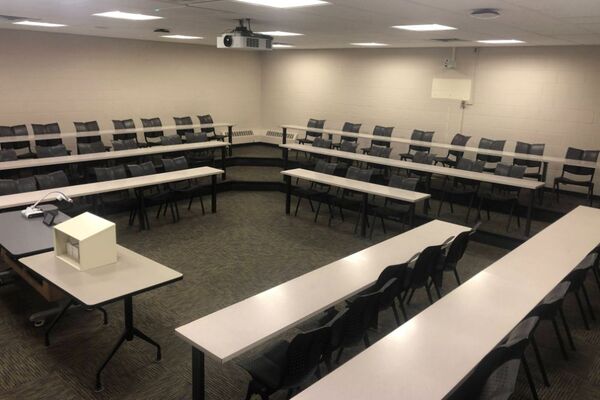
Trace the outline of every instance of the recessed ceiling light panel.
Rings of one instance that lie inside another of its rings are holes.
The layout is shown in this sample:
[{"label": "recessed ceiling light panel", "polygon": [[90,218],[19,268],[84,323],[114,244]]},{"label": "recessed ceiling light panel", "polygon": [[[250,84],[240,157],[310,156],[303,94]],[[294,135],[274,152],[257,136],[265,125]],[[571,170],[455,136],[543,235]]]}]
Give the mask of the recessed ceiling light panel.
[{"label": "recessed ceiling light panel", "polygon": [[388,44],[376,42],[357,42],[353,43],[349,43],[354,46],[369,47],[383,47],[388,46]]},{"label": "recessed ceiling light panel", "polygon": [[182,35],[161,35],[161,37],[166,38],[173,39],[188,40],[192,40],[203,39],[203,37],[194,36]]},{"label": "recessed ceiling light panel", "polygon": [[14,22],[13,24],[18,25],[30,26],[45,27],[63,27],[67,25],[61,24],[44,22],[34,21],[25,20],[23,21]]},{"label": "recessed ceiling light panel", "polygon": [[118,11],[111,11],[107,12],[92,14],[95,16],[111,18],[120,19],[139,21],[144,21],[151,20],[162,19],[163,17],[151,15],[147,15],[134,13],[130,13]]},{"label": "recessed ceiling light panel", "polygon": [[397,25],[392,28],[404,30],[421,32],[432,31],[439,31],[454,30],[458,29],[453,27],[437,24],[421,24],[417,25]]},{"label": "recessed ceiling light panel", "polygon": [[500,16],[500,11],[499,9],[491,8],[483,8],[479,9],[475,9],[470,12],[470,16],[471,16],[478,19],[492,19],[496,18]]},{"label": "recessed ceiling light panel", "polygon": [[264,32],[257,32],[260,34],[276,37],[284,37],[299,36],[303,36],[303,34],[299,33],[288,32],[282,31],[266,31]]},{"label": "recessed ceiling light panel", "polygon": [[296,46],[294,46],[289,44],[277,43],[272,45],[272,48],[292,48]]},{"label": "recessed ceiling light panel", "polygon": [[328,4],[330,4],[326,1],[320,0],[236,0],[239,2],[262,6],[267,6],[277,8],[291,8],[313,6]]},{"label": "recessed ceiling light panel", "polygon": [[476,41],[479,43],[486,44],[516,44],[525,43],[525,42],[520,40],[514,39],[495,39],[491,40],[480,40]]}]

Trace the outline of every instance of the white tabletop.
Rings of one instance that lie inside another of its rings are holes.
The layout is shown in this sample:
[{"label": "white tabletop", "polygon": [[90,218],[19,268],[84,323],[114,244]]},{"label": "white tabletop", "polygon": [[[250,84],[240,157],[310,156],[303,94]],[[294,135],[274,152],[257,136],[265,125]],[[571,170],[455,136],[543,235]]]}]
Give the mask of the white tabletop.
[{"label": "white tabletop", "polygon": [[448,238],[470,229],[462,226],[436,220],[313,271],[176,329],[177,333],[193,346],[200,349],[221,362],[225,362],[263,343],[278,334],[316,315],[326,309],[363,290],[374,283],[383,269],[390,265],[407,261],[415,254],[423,250],[427,246],[441,244]]},{"label": "white tabletop", "polygon": [[160,286],[183,278],[182,274],[178,272],[121,246],[117,245],[117,262],[115,263],[85,271],[79,271],[63,261],[55,257],[54,252],[48,252],[20,259],[24,265],[74,298],[87,306],[94,306],[113,301],[120,298]]},{"label": "white tabletop", "polygon": [[284,175],[305,180],[333,186],[392,199],[413,203],[419,202],[431,197],[431,195],[414,191],[407,190],[355,180],[298,168],[280,172]]},{"label": "white tabletop", "polygon": [[360,161],[375,164],[418,171],[480,181],[490,183],[498,184],[527,189],[537,189],[544,186],[543,182],[536,181],[529,179],[521,179],[495,175],[488,173],[466,171],[454,168],[423,164],[412,162],[354,153],[345,152],[337,150],[320,148],[308,145],[292,144],[280,145],[280,147],[290,150],[294,150],[340,158]]},{"label": "white tabletop", "polygon": [[207,142],[147,147],[118,151],[110,151],[87,154],[82,154],[54,157],[28,159],[0,162],[0,171],[44,166],[96,161],[106,160],[120,158],[138,157],[152,155],[175,152],[195,151],[202,150],[220,148],[229,146],[229,142],[209,141]]},{"label": "white tabletop", "polygon": [[356,400],[365,398],[388,399],[442,399],[453,390],[487,353],[493,349],[600,241],[600,210],[584,207],[579,207],[456,289],[378,342],[294,398],[299,400],[334,399]]},{"label": "white tabletop", "polygon": [[377,136],[365,133],[354,133],[337,130],[311,128],[295,125],[282,125],[282,128],[305,131],[312,131],[327,134],[366,139],[394,143],[400,143],[419,146],[433,148],[437,148],[462,152],[476,153],[495,156],[516,158],[524,160],[559,163],[594,168],[596,163],[569,159],[545,155],[536,155],[494,150],[465,146],[460,146],[437,142],[426,142],[414,140],[406,138]]},{"label": "white tabletop", "polygon": [[158,127],[139,127],[127,129],[113,129],[96,131],[82,132],[68,132],[57,134],[44,134],[0,137],[0,143],[19,142],[34,140],[41,140],[62,139],[80,137],[88,137],[102,135],[124,134],[131,133],[159,131],[174,131],[186,129],[203,128],[233,127],[236,124],[228,123],[214,123],[212,124],[173,125]]},{"label": "white tabletop", "polygon": [[[58,191],[72,198],[136,188],[140,187],[157,185],[189,179],[199,178],[223,174],[222,170],[210,167],[199,167],[189,169],[115,180],[92,183],[28,192],[0,196],[0,209],[30,205],[42,198],[47,194]],[[56,200],[57,194],[51,194],[44,202]]]}]

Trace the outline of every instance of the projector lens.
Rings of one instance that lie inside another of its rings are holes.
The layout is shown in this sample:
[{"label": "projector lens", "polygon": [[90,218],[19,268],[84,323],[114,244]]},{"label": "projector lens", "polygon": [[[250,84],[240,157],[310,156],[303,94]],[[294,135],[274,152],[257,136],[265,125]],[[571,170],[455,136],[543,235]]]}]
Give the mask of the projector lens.
[{"label": "projector lens", "polygon": [[227,47],[231,47],[233,43],[233,39],[231,35],[226,35],[224,38],[224,45]]}]

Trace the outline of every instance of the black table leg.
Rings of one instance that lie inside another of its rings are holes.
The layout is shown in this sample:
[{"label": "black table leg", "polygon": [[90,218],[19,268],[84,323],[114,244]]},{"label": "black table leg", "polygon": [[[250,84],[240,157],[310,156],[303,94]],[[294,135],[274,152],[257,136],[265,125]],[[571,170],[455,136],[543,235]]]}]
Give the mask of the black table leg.
[{"label": "black table leg", "polygon": [[205,400],[205,375],[204,356],[203,352],[193,347],[192,350],[192,400]]},{"label": "black table leg", "polygon": [[368,194],[364,192],[363,197],[362,215],[361,218],[362,218],[361,225],[361,237],[366,237],[367,224],[368,210]]},{"label": "black table leg", "polygon": [[49,337],[51,332],[57,323],[73,303],[73,299],[69,299],[65,304],[60,310],[58,314],[55,317],[50,325],[47,329],[45,333],[45,344],[46,346],[50,346],[50,341]]},{"label": "black table leg", "polygon": [[[221,152],[221,169],[224,171],[222,175],[222,180],[226,180],[226,163],[227,149],[224,147],[222,147]],[[230,145],[230,149],[231,151],[231,147]]]},{"label": "black table leg", "polygon": [[233,144],[232,140],[233,134],[233,127],[234,126],[230,125],[228,127],[228,138],[230,146],[229,147],[229,156],[232,156],[232,148]]},{"label": "black table leg", "polygon": [[548,168],[548,162],[543,162],[542,175],[542,180],[545,184],[546,183]]},{"label": "black table leg", "polygon": [[525,230],[525,234],[528,238],[530,235],[531,228],[532,214],[533,212],[534,202],[537,191],[536,189],[531,189],[530,192],[530,197],[528,209],[527,214],[527,218]]},{"label": "black table leg", "polygon": [[212,213],[216,213],[217,211],[217,177],[218,176],[214,175],[211,178],[212,183],[211,186],[211,209]]},{"label": "black table leg", "polygon": [[101,379],[101,374],[103,370],[107,365],[123,343],[126,341],[132,341],[136,336],[141,339],[156,347],[157,351],[156,360],[161,361],[161,349],[160,345],[133,326],[133,310],[132,295],[124,297],[124,308],[125,330],[102,365],[98,370],[96,374],[96,379],[95,390],[99,391],[103,390]]},{"label": "black table leg", "polygon": [[291,177],[289,176],[284,175],[284,179],[286,182],[286,202],[285,207],[286,215],[290,215],[291,201]]}]

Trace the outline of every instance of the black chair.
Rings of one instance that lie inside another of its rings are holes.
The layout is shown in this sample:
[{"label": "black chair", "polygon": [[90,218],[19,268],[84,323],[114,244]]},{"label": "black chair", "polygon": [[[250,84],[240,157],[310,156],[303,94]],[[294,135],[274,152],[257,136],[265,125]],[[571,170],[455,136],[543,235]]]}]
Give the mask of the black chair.
[{"label": "black chair", "polygon": [[[394,127],[385,127],[377,125],[374,128],[372,135],[375,136],[387,137],[391,137],[393,132]],[[361,149],[364,154],[368,153],[372,146],[390,147],[390,140],[377,140],[373,139],[368,147]]]},{"label": "black chair", "polygon": [[[384,234],[387,233],[385,227],[384,218],[402,223],[402,227],[404,230],[404,225],[410,225],[410,218],[414,209],[414,204],[386,198],[382,207],[378,207],[373,204],[369,204],[369,211],[373,216],[370,233],[370,238],[372,238],[377,218],[380,219]],[[415,191],[418,183],[418,178],[410,178],[397,175],[392,175],[388,183],[389,187],[397,188],[411,191]]]},{"label": "black chair", "polygon": [[[481,219],[481,208],[485,203],[488,207],[486,208],[488,220],[490,219],[490,210],[489,203],[504,203],[509,205],[510,209],[506,230],[509,230],[514,212],[519,203],[520,192],[521,188],[510,186],[494,184],[484,189],[480,190],[479,197],[478,215]],[[494,174],[500,176],[504,176],[518,179],[522,179],[526,170],[526,166],[516,165],[509,165],[499,163],[495,169]],[[517,222],[519,228],[520,226],[520,217],[517,212]]]},{"label": "black chair", "polygon": [[[373,171],[373,181],[376,183],[383,183],[384,179],[388,174],[389,167],[380,164],[374,163],[367,163],[367,168],[372,169]],[[390,158],[391,152],[391,147],[380,146],[376,145],[372,145],[369,149],[366,154],[370,156],[385,158]]]},{"label": "black chair", "polygon": [[177,134],[178,135],[161,136],[160,139],[160,144],[164,146],[167,145],[175,145],[182,144],[182,137]]},{"label": "black chair", "polygon": [[57,144],[55,145],[36,145],[36,154],[38,158],[45,158],[52,157],[65,156],[70,155],[64,144]]},{"label": "black chair", "polygon": [[[435,164],[441,163],[444,166],[455,167],[459,159],[463,157],[464,152],[455,150],[449,150],[446,156],[435,157]],[[472,136],[467,136],[457,133],[453,138],[450,145],[465,147]]]},{"label": "black chair", "polygon": [[[211,165],[214,161],[214,157],[215,151],[213,148],[208,150],[194,150],[186,152],[186,157],[189,163],[193,167],[197,167],[203,165]],[[207,134],[203,132],[197,133],[191,132],[187,132],[185,136],[186,143],[201,143],[209,141]]]},{"label": "black chair", "polygon": [[[305,137],[301,139],[297,139],[298,143],[303,144],[312,144],[316,138],[322,138],[323,134],[324,133],[311,131],[307,130],[305,133]],[[324,129],[325,120],[319,120],[310,118],[307,124],[307,128]]]},{"label": "black chair", "polygon": [[[345,176],[348,168],[354,164],[354,161],[350,159],[346,159],[342,157],[337,157],[336,161],[338,165],[337,172],[336,170],[336,175]],[[342,141],[339,146],[339,150],[343,152],[353,153],[357,153],[358,142]]]},{"label": "black chair", "polygon": [[[162,130],[156,130],[150,131],[144,130],[144,140],[148,146],[154,146],[161,144],[160,138],[165,134]],[[159,117],[151,118],[147,119],[141,118],[143,128],[152,128],[156,127],[158,128],[162,127],[162,123]]]},{"label": "black chair", "polygon": [[[554,186],[557,202],[559,201],[560,185],[563,184],[579,186],[588,188],[588,200],[591,207],[593,203],[593,199],[595,167],[583,167],[564,164],[560,178],[556,177],[554,181]],[[597,162],[600,151],[584,150],[568,147],[565,158],[580,161],[585,161],[595,163]],[[571,176],[584,178],[588,178],[583,180],[573,178]]]},{"label": "black chair", "polygon": [[[466,215],[465,222],[468,223],[472,206],[473,206],[474,200],[479,190],[480,185],[480,181],[462,178],[445,176],[441,190],[441,196],[437,214],[439,218],[445,200],[448,199],[450,206],[451,212],[454,213],[453,200],[457,197],[468,197],[468,210]],[[476,172],[483,172],[484,161],[473,161],[466,158],[460,158],[456,164],[456,168],[462,170]]]},{"label": "black chair", "polygon": [[0,179],[0,195],[9,195],[18,193],[18,190],[17,181],[12,179]]},{"label": "black chair", "polygon": [[525,354],[525,350],[532,341],[532,334],[538,323],[538,317],[529,317],[517,325],[505,339],[493,350],[480,361],[477,366],[469,375],[446,399],[451,400],[491,400],[508,399],[515,390],[519,370],[522,365],[527,377],[532,396],[536,400],[538,399],[537,392]]},{"label": "black chair", "polygon": [[[432,173],[423,171],[413,170],[408,170],[408,177],[416,177],[418,181],[417,189],[426,193],[430,193],[431,189],[431,185]],[[430,154],[426,152],[417,151],[419,152],[414,153],[412,160],[415,163],[427,165],[432,165],[435,158],[435,154]],[[427,212],[430,208],[430,204],[429,199],[425,199],[425,209]]]},{"label": "black chair", "polygon": [[[164,186],[157,186],[144,187],[136,189],[136,196],[140,202],[140,215],[142,227],[150,229],[149,219],[146,210],[146,206],[152,206],[156,205],[160,206],[156,215],[158,219],[163,206],[170,208],[173,222],[179,221],[177,205],[174,201],[174,195],[169,189]],[[151,175],[156,173],[156,168],[152,162],[148,161],[140,164],[128,164],[127,168],[132,177]]]},{"label": "black chair", "polygon": [[[334,206],[338,207],[342,221],[344,221],[343,208],[358,211],[360,215],[355,224],[354,230],[356,233],[360,221],[361,221],[363,202],[361,193],[357,193],[351,190],[343,189],[340,195],[332,195],[328,201],[331,201]],[[373,171],[369,169],[362,169],[355,167],[349,167],[345,177],[348,179],[352,179],[364,182],[371,182]],[[315,221],[317,220],[322,201],[320,201],[317,210]],[[331,214],[329,223],[331,223],[331,219],[333,218],[333,214]]]},{"label": "black chair", "polygon": [[48,189],[65,187],[69,186],[69,181],[67,175],[62,171],[55,171],[49,174],[39,175],[35,175],[35,179],[40,190],[44,190]]},{"label": "black chair", "polygon": [[287,390],[288,399],[314,376],[320,377],[319,365],[330,336],[330,327],[321,327],[311,331],[298,334],[290,341],[280,340],[271,345],[258,357],[240,364],[252,377],[247,390],[246,400],[250,399],[255,394],[259,394],[263,400],[269,399],[271,395],[280,390]]},{"label": "black chair", "polygon": [[20,193],[35,191],[37,190],[37,183],[34,177],[25,177],[27,178],[15,179],[0,179],[0,195],[6,195]]},{"label": "black chair", "polygon": [[[429,153],[430,149],[429,147],[418,145],[414,145],[410,144],[409,147],[408,152],[400,154],[400,160],[412,160],[416,152],[422,152]],[[423,131],[414,129],[411,135],[411,140],[419,141],[424,142],[432,142],[434,131]]]},{"label": "black chair", "polygon": [[[86,122],[73,122],[77,133],[90,132],[99,132],[100,130],[99,126],[97,121],[90,121]],[[99,135],[95,135],[91,136],[77,136],[76,141],[78,145],[82,143],[93,143],[98,142],[102,143],[101,136]]]},{"label": "black chair", "polygon": [[[176,126],[186,126],[193,125],[193,122],[191,117],[187,116],[185,117],[173,117]],[[176,132],[179,136],[184,137],[188,134],[190,133],[194,133],[194,129],[192,128],[186,128],[182,129],[177,129]]]},{"label": "black chair", "polygon": [[590,326],[579,294],[582,293],[588,307],[589,312],[592,319],[596,320],[595,314],[585,285],[585,281],[587,277],[588,271],[592,270],[597,263],[598,253],[592,252],[583,260],[576,267],[564,280],[570,282],[568,293],[573,293],[580,311],[584,325],[587,330],[590,330]]},{"label": "black chair", "polygon": [[[194,198],[198,198],[200,201],[202,211],[202,215],[205,215],[205,209],[202,194],[206,190],[206,186],[192,180],[187,180],[167,184],[169,188],[174,194],[175,196],[174,202],[181,199],[189,200],[187,209],[190,211]],[[180,157],[170,158],[163,158],[162,160],[165,172],[169,172],[188,169],[189,167],[187,159],[181,155]]]},{"label": "black chair", "polygon": [[[104,193],[97,196],[99,208],[101,212],[106,212],[109,210],[129,210],[129,226],[133,225],[138,209],[138,201],[135,196],[133,196],[129,190],[123,190],[114,192]],[[127,173],[123,164],[111,167],[103,168],[94,168],[94,174],[98,182],[118,180],[127,178]]]},{"label": "black chair", "polygon": [[[26,159],[35,158],[35,154],[32,152],[30,142],[28,139],[23,141],[13,142],[0,143],[0,149],[5,150],[13,150],[16,154],[18,159]],[[4,126],[0,126],[0,137],[28,136],[28,131],[26,125],[17,125],[12,127]]]},{"label": "black chair", "polygon": [[422,251],[421,252],[415,262],[410,274],[410,278],[409,291],[406,291],[405,298],[406,304],[409,304],[416,290],[422,288],[426,290],[427,296],[430,304],[433,304],[433,299],[430,288],[433,281],[438,297],[441,298],[441,294],[438,287],[433,278],[436,267],[437,266],[442,255],[442,249],[447,244],[445,243],[454,238],[449,238],[444,244],[440,245],[429,246]]},{"label": "black chair", "polygon": [[83,143],[78,143],[77,145],[78,153],[81,154],[88,154],[105,152],[106,151],[106,147],[103,142],[99,141],[95,142]]},{"label": "black chair", "polygon": [[[114,130],[132,130],[136,128],[133,119],[126,119],[124,120],[113,120]],[[135,140],[135,141],[139,148],[140,146],[138,139],[137,132],[133,131],[134,132],[118,133],[113,133],[113,140]]]},{"label": "black chair", "polygon": [[[487,166],[487,164],[495,164],[501,162],[502,158],[501,156],[495,156],[486,154],[482,154],[478,153],[475,160],[484,162],[483,172],[493,172],[495,169],[495,165],[492,167]],[[481,149],[499,151],[503,151],[506,141],[504,140],[493,140],[486,138],[481,138],[479,144],[479,148]]]},{"label": "black chair", "polygon": [[[541,161],[537,161],[514,158],[513,165],[524,166],[526,170],[523,177],[533,178],[539,181],[543,181],[543,164]],[[531,144],[518,141],[515,147],[515,153],[532,155],[543,156],[545,148],[545,144]]]},{"label": "black chair", "polygon": [[335,352],[341,348],[344,331],[344,320],[348,311],[347,307],[338,313],[333,307],[331,310],[334,316],[324,326],[330,329],[329,339],[325,346],[323,353],[322,360],[325,364],[329,372],[333,371],[332,359]]},{"label": "black chair", "polygon": [[[32,124],[33,132],[35,136],[50,134],[60,134],[61,132],[60,127],[58,123],[50,123],[48,124]],[[58,138],[59,139],[36,139],[35,143],[37,148],[38,145],[43,147],[50,146],[62,145],[63,143],[62,139]]]},{"label": "black chair", "polygon": [[[332,205],[328,200],[331,188],[330,186],[315,182],[310,182],[309,187],[295,187],[292,194],[298,197],[294,215],[297,216],[301,200],[304,198],[308,200],[312,211],[315,211],[313,204],[313,201],[325,201],[328,205],[330,214],[333,213]],[[323,160],[318,160],[313,171],[317,172],[332,175],[335,173],[337,166],[335,163],[328,163]],[[317,217],[318,213],[315,217],[315,222]]]},{"label": "black chair", "polygon": [[15,161],[18,159],[16,151],[12,149],[4,149],[0,150],[0,162],[7,161]]},{"label": "black chair", "polygon": [[461,281],[457,269],[458,263],[462,258],[467,248],[470,239],[479,227],[480,223],[479,223],[470,231],[462,232],[454,238],[447,248],[446,251],[442,252],[434,277],[439,288],[442,288],[442,279],[444,272],[452,272],[458,285],[461,285]]},{"label": "black chair", "polygon": [[[354,133],[359,134],[362,124],[361,123],[357,123],[345,122],[342,128],[342,132]],[[345,136],[341,136],[339,143],[335,143],[331,146],[335,149],[339,149],[343,142],[347,142],[357,144],[359,138],[355,137]]]},{"label": "black chair", "polygon": [[[313,153],[309,153],[308,158],[305,160],[299,161],[299,167],[305,169],[309,169],[311,170],[315,168],[317,161],[322,160],[329,161],[330,157],[326,155],[324,155]],[[332,143],[333,141],[317,137],[311,142],[311,146],[316,148],[331,149]]]},{"label": "black chair", "polygon": [[[217,133],[215,127],[208,127],[206,128],[201,128],[201,132],[207,134],[209,140],[213,140],[224,141],[226,136],[227,135]],[[199,115],[198,117],[201,124],[213,124],[214,122],[212,117],[209,113],[205,115]]]}]

